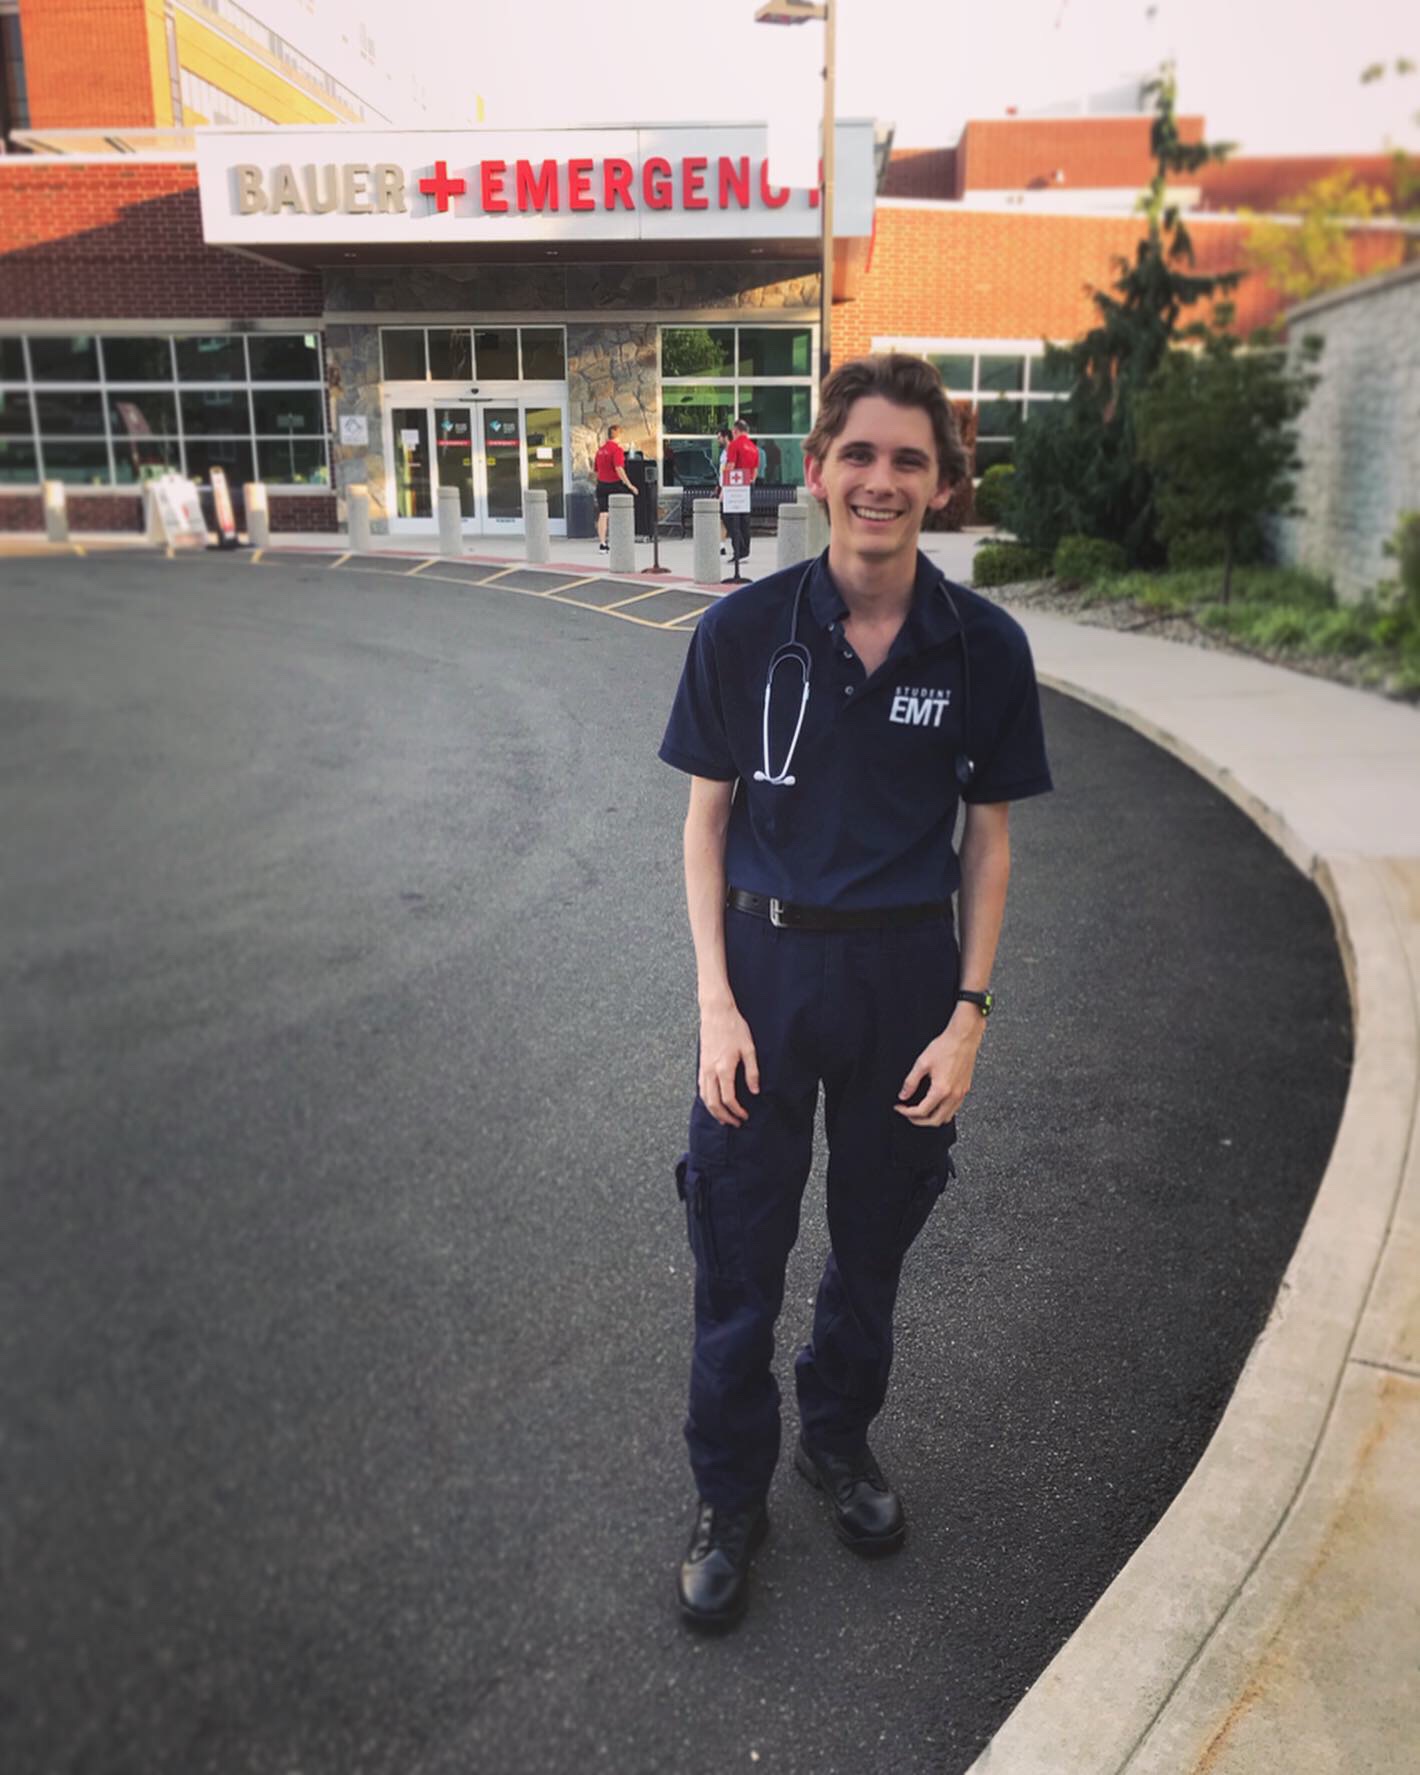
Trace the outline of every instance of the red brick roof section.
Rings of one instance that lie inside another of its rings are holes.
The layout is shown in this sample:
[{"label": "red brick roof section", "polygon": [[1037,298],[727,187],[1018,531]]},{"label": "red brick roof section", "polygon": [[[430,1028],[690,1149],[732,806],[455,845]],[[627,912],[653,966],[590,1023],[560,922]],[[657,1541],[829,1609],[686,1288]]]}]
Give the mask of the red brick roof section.
[{"label": "red brick roof section", "polygon": [[[959,195],[984,190],[1083,189],[1143,188],[1152,177],[1155,163],[1150,148],[1151,116],[1130,117],[973,120],[967,124],[957,150]],[[1203,141],[1204,119],[1198,115],[1178,118],[1179,135],[1186,144]]]},{"label": "red brick roof section", "polygon": [[243,318],[316,316],[324,310],[320,274],[288,272],[203,244],[195,168],[190,165],[101,163],[39,164],[18,157],[0,161],[0,316],[11,318]]},{"label": "red brick roof section", "polygon": [[1210,211],[1233,211],[1244,207],[1260,212],[1274,211],[1318,180],[1347,168],[1354,173],[1358,184],[1382,189],[1393,202],[1395,193],[1395,169],[1388,155],[1333,155],[1284,157],[1239,157],[1201,169],[1196,178],[1202,193],[1199,208]]}]

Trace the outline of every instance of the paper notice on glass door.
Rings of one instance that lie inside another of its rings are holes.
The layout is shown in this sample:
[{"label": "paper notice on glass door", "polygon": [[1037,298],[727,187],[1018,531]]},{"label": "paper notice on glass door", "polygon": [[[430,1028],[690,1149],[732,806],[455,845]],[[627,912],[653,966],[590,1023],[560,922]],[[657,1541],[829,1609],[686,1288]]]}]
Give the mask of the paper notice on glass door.
[{"label": "paper notice on glass door", "polygon": [[410,448],[416,448],[420,446],[421,440],[421,435],[418,429],[400,429],[400,442],[403,447]]}]

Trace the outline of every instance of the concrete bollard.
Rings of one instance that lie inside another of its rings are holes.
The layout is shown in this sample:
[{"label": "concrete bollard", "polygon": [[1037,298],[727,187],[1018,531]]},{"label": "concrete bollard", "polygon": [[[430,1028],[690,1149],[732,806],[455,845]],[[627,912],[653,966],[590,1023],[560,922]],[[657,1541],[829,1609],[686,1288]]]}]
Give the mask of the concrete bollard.
[{"label": "concrete bollard", "polygon": [[796,503],[808,512],[808,522],[805,558],[817,558],[829,546],[830,528],[827,515],[818,499],[805,486],[796,489]]},{"label": "concrete bollard", "polygon": [[441,555],[458,557],[463,551],[461,500],[457,486],[439,487],[437,495],[437,520]]},{"label": "concrete bollard", "polygon": [[352,484],[346,488],[348,519],[348,548],[354,552],[369,552],[371,548],[370,513],[370,503],[368,487],[363,484]]},{"label": "concrete bollard", "polygon": [[721,577],[719,548],[720,514],[719,500],[714,498],[696,498],[693,503],[693,569],[695,581],[706,584],[718,583]]},{"label": "concrete bollard", "polygon": [[809,514],[800,504],[787,502],[780,505],[777,516],[777,536],[776,567],[783,569],[809,558],[808,543]]},{"label": "concrete bollard", "polygon": [[635,571],[634,516],[635,500],[630,493],[611,494],[608,501],[609,518],[608,527],[609,554],[608,569],[615,573],[630,573]]},{"label": "concrete bollard", "polygon": [[262,550],[270,545],[270,534],[267,489],[263,482],[246,483],[243,489],[249,547]]},{"label": "concrete bollard", "polygon": [[546,489],[524,489],[525,539],[525,557],[530,564],[547,563],[550,558],[549,502]]},{"label": "concrete bollard", "polygon": [[50,543],[66,543],[69,539],[69,529],[65,483],[57,480],[46,480],[43,486],[43,496],[46,536]]}]

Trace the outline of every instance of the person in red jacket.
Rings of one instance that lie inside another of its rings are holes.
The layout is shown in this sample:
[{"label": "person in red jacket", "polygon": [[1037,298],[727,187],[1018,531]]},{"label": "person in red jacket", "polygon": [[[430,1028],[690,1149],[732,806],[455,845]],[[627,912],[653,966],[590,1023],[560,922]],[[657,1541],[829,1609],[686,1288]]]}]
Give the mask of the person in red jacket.
[{"label": "person in red jacket", "polygon": [[599,549],[604,552],[609,549],[607,534],[609,511],[608,501],[611,494],[623,489],[634,497],[635,489],[625,470],[625,452],[618,440],[620,427],[614,423],[608,429],[607,439],[597,452],[595,459],[598,512],[597,528]]},{"label": "person in red jacket", "polygon": [[[726,453],[723,480],[725,485],[752,485],[758,473],[760,454],[758,448],[749,436],[746,420],[740,419],[735,422],[733,438]],[[746,512],[725,512],[723,521],[729,533],[734,554],[741,561],[750,553],[750,514]]]}]

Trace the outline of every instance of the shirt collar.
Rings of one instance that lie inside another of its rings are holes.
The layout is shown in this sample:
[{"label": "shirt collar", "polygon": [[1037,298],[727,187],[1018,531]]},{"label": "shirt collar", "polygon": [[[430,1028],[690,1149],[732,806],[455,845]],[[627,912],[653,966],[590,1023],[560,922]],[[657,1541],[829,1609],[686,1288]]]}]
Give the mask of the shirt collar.
[{"label": "shirt collar", "polygon": [[[939,571],[922,552],[918,550],[912,602],[904,627],[894,645],[895,652],[905,643],[914,653],[951,639],[959,632],[961,624],[952,604],[936,589],[940,579]],[[821,628],[827,629],[847,617],[848,609],[830,570],[826,550],[812,566],[808,588],[808,601],[813,618]]]}]

